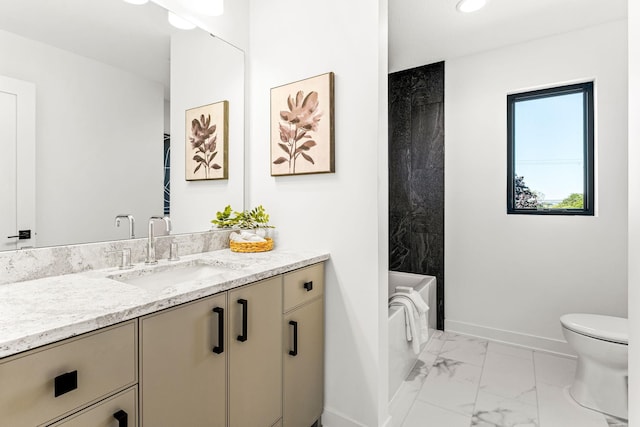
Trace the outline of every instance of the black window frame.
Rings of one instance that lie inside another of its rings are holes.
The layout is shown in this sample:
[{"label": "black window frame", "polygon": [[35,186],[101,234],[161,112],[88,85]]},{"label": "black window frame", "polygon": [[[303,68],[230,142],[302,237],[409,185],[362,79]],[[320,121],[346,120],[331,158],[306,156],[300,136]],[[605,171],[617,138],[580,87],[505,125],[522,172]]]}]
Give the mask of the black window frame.
[{"label": "black window frame", "polygon": [[[594,81],[555,87],[507,95],[507,214],[560,215],[573,215],[594,216],[595,196],[595,181],[594,158],[595,154],[594,141]],[[584,171],[584,207],[580,209],[551,209],[547,208],[529,209],[515,207],[515,128],[514,124],[515,114],[515,104],[519,101],[526,101],[573,93],[584,93],[583,99]]]}]

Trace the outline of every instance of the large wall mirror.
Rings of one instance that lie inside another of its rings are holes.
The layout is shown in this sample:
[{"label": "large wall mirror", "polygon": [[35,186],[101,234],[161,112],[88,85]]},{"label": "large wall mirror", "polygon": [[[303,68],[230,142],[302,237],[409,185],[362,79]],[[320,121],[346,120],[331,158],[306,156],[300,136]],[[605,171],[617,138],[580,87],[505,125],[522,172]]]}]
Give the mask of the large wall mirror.
[{"label": "large wall mirror", "polygon": [[[7,250],[124,239],[130,236],[126,218],[118,228],[115,223],[116,215],[132,215],[135,219],[135,237],[146,237],[148,217],[170,214],[176,234],[210,229],[209,220],[227,204],[242,210],[244,181],[244,51],[200,29],[180,30],[168,25],[166,10],[154,3],[133,5],[120,0],[5,0],[0,7],[0,169],[0,250]],[[191,128],[185,124],[185,110],[225,100],[229,102],[228,133],[229,179],[213,181],[185,181],[186,132]],[[31,239],[10,238],[27,229],[32,231]],[[165,181],[165,165],[169,165],[170,183]],[[165,206],[167,186],[170,207]]]}]

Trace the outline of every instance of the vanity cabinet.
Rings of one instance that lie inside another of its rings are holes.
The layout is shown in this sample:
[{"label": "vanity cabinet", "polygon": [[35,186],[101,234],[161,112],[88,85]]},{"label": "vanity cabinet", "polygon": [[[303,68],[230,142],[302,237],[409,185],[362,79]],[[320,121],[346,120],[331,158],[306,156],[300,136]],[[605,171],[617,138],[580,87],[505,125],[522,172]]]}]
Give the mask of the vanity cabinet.
[{"label": "vanity cabinet", "polygon": [[144,427],[217,426],[270,427],[281,418],[282,402],[282,368],[280,351],[282,340],[280,325],[282,313],[282,276],[269,279],[143,317],[140,321],[141,420]]},{"label": "vanity cabinet", "polygon": [[323,409],[324,377],[324,273],[323,264],[317,264],[284,275],[284,285],[283,348],[283,427],[310,427],[319,420]]},{"label": "vanity cabinet", "polygon": [[227,303],[227,294],[223,293],[146,316],[140,319],[140,377],[141,397],[140,402],[141,422],[142,426],[157,427],[196,426],[226,427],[227,375],[228,335],[224,332]]},{"label": "vanity cabinet", "polygon": [[[0,426],[39,426],[48,425],[87,407],[137,383],[137,321],[133,320],[78,337],[72,338],[0,360]],[[133,421],[128,426],[136,426]],[[134,412],[133,420],[137,419]],[[123,406],[120,410],[127,410]]]},{"label": "vanity cabinet", "polygon": [[324,265],[320,263],[163,310],[52,344],[0,359],[0,426],[33,427],[163,427],[191,426],[224,427],[308,427],[318,424],[323,405],[324,299]]}]

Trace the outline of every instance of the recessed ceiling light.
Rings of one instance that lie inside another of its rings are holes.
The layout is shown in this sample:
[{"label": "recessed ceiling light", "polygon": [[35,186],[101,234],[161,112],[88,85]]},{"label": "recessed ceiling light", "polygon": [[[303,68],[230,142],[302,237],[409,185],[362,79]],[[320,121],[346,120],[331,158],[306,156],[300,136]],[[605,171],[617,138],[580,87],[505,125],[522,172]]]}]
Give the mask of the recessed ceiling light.
[{"label": "recessed ceiling light", "polygon": [[149,0],[122,0],[124,1],[127,3],[128,3],[136,5],[142,5],[148,3]]},{"label": "recessed ceiling light", "polygon": [[168,11],[168,20],[171,25],[179,29],[188,30],[195,29],[196,25],[182,18],[174,13],[170,11]]},{"label": "recessed ceiling light", "polygon": [[480,9],[486,5],[487,0],[460,0],[456,7],[458,11],[466,13],[474,12]]}]

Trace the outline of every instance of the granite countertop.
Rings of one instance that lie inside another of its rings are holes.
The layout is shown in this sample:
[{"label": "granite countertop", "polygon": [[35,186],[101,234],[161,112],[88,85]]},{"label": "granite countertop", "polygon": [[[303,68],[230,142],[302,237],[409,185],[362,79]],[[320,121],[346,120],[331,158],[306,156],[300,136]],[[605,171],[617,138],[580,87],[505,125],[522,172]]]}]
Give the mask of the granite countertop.
[{"label": "granite countertop", "polygon": [[[162,260],[153,268],[139,263],[129,270],[111,268],[0,285],[0,358],[101,328],[267,278],[329,259],[329,255],[325,252],[276,250],[260,253],[235,253],[226,249],[185,256],[174,262]],[[170,286],[160,287],[141,287],[115,280],[120,274],[130,277],[142,275],[151,268],[163,269],[191,265],[197,262],[215,267],[224,266],[225,270],[211,278],[202,280],[194,279]]]}]

